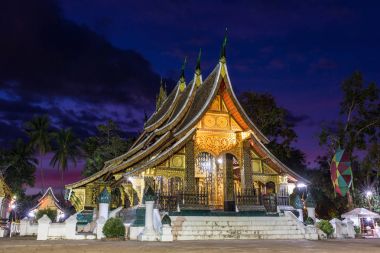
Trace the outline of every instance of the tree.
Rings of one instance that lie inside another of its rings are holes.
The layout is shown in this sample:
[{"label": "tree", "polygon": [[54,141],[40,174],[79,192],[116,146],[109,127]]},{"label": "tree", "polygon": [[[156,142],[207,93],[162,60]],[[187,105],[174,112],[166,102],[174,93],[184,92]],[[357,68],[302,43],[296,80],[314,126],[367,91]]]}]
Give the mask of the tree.
[{"label": "tree", "polygon": [[30,121],[25,124],[25,130],[30,140],[30,144],[37,153],[39,158],[39,164],[41,176],[42,186],[43,189],[45,187],[44,176],[42,161],[42,156],[46,154],[51,148],[50,142],[52,137],[50,130],[50,120],[48,116],[44,115],[42,116],[36,116]]},{"label": "tree", "polygon": [[297,135],[294,129],[294,122],[290,120],[292,116],[289,111],[278,106],[273,96],[269,94],[261,94],[253,92],[244,92],[239,96],[239,100],[241,103],[247,114],[262,132],[265,135],[270,139],[270,143],[267,146],[274,155],[287,165],[298,172],[302,173],[306,167],[305,162],[305,156],[303,152],[291,146],[297,139]]},{"label": "tree", "polygon": [[63,129],[58,132],[54,134],[54,146],[53,150],[54,154],[50,162],[53,167],[57,166],[61,174],[61,179],[62,185],[64,185],[63,180],[63,176],[64,172],[68,169],[68,167],[70,160],[76,166],[76,159],[80,154],[78,146],[78,139],[76,139],[70,128],[66,129]]},{"label": "tree", "polygon": [[[332,122],[328,122],[323,126],[319,136],[320,145],[326,148],[326,153],[319,159],[323,161],[324,165],[317,170],[313,182],[313,188],[317,185],[324,190],[320,191],[332,204],[339,213],[343,212],[348,207],[347,203],[350,207],[354,204],[362,207],[363,192],[369,189],[376,189],[379,183],[378,177],[379,173],[379,163],[380,111],[379,90],[374,82],[365,85],[363,77],[360,72],[354,72],[351,76],[342,82],[341,88],[343,96],[340,106],[340,113],[336,120]],[[332,158],[338,148],[344,149],[348,154],[351,161],[353,173],[353,184],[355,188],[350,190],[353,194],[354,198],[353,202],[350,197],[336,198],[330,179],[321,182],[321,175],[325,175],[326,180],[330,176],[329,169]]]},{"label": "tree", "polygon": [[102,169],[105,161],[112,159],[124,153],[128,150],[132,143],[132,139],[125,140],[121,137],[119,133],[119,129],[116,123],[110,120],[104,125],[100,125],[97,127],[98,131],[96,136],[92,136],[87,138],[84,142],[82,146],[85,154],[86,160],[85,168],[82,173],[85,176],[89,176],[93,174]]},{"label": "tree", "polygon": [[23,186],[26,185],[33,186],[35,181],[34,173],[35,173],[37,163],[37,159],[33,155],[33,151],[30,146],[25,143],[22,139],[18,139],[14,144],[12,148],[7,152],[3,152],[3,163],[7,165],[2,168],[6,168],[2,172],[6,182],[12,190],[14,192],[20,196],[23,192]]}]

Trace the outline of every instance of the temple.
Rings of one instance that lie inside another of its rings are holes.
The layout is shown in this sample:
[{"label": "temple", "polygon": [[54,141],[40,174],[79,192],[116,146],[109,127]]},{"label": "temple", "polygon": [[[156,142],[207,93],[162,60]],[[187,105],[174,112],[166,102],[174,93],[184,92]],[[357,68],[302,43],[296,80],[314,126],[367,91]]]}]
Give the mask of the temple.
[{"label": "temple", "polygon": [[102,170],[84,179],[66,186],[68,198],[78,211],[90,210],[98,206],[98,197],[105,187],[111,194],[111,208],[136,206],[143,203],[144,190],[149,186],[153,189],[157,197],[157,205],[160,210],[169,211],[188,210],[207,210],[228,212],[242,210],[260,210],[271,213],[279,212],[282,207],[289,206],[289,196],[298,182],[308,184],[307,180],[303,178],[276,158],[265,146],[269,141],[247,115],[235,95],[228,71],[224,42],[219,61],[206,79],[202,76],[199,56],[192,80],[186,83],[183,66],[181,75],[174,89],[168,94],[162,84],[157,99],[156,110],[145,122],[143,131],[127,153],[106,162]]}]

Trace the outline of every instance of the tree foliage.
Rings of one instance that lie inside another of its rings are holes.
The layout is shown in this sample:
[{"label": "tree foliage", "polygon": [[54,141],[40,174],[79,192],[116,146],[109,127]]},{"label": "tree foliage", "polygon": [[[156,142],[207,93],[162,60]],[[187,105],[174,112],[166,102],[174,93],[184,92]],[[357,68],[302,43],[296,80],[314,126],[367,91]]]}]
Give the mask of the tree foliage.
[{"label": "tree foliage", "polygon": [[55,167],[57,166],[61,174],[61,179],[63,184],[63,176],[64,172],[68,169],[68,167],[70,160],[76,166],[77,159],[80,155],[79,145],[79,141],[74,135],[70,128],[66,129],[62,129],[59,132],[54,134],[53,149],[54,154],[50,162],[51,165]]},{"label": "tree foliage", "polygon": [[23,192],[23,186],[26,185],[33,186],[35,181],[34,175],[36,168],[37,160],[34,156],[32,148],[21,139],[18,139],[13,145],[10,150],[6,150],[0,151],[1,161],[1,173],[5,179],[6,182],[15,194],[21,195]]},{"label": "tree foliage", "polygon": [[264,135],[265,135],[270,139],[270,143],[267,146],[274,155],[291,168],[302,173],[306,167],[305,162],[305,155],[301,150],[297,149],[292,146],[297,139],[297,135],[294,129],[295,125],[291,118],[292,116],[289,111],[277,105],[277,104],[273,96],[269,94],[261,94],[253,92],[244,92],[239,96],[239,100],[247,114]]},{"label": "tree foliage", "polygon": [[132,143],[131,139],[126,140],[121,137],[119,129],[116,123],[111,120],[109,120],[106,124],[97,126],[98,133],[94,136],[91,136],[84,140],[82,147],[85,155],[86,161],[85,168],[83,171],[83,176],[88,176],[93,174],[102,169],[105,161],[112,159],[124,153],[128,150]]},{"label": "tree foliage", "polygon": [[25,124],[25,131],[27,134],[31,146],[39,156],[39,163],[40,171],[41,175],[42,187],[45,187],[44,182],[44,170],[42,162],[42,156],[51,150],[51,145],[52,133],[50,129],[50,118],[46,115],[38,115],[33,117],[33,119]]},{"label": "tree foliage", "polygon": [[[347,197],[336,198],[331,182],[329,169],[331,159],[338,148],[344,149],[349,155],[352,165],[354,178],[352,184],[356,187],[352,191],[354,198],[354,205],[363,206],[363,198],[362,193],[368,190],[375,190],[379,185],[379,166],[380,157],[379,153],[380,121],[380,111],[379,90],[374,82],[372,82],[366,85],[361,72],[354,72],[351,76],[342,82],[341,89],[343,97],[340,106],[340,114],[336,121],[325,123],[319,136],[320,145],[326,148],[326,153],[318,157],[319,169],[314,171],[313,184],[316,194],[320,197],[319,201],[320,211],[327,210],[331,213],[341,213],[347,210],[347,204],[349,201]],[[333,216],[327,213],[327,216]]]}]

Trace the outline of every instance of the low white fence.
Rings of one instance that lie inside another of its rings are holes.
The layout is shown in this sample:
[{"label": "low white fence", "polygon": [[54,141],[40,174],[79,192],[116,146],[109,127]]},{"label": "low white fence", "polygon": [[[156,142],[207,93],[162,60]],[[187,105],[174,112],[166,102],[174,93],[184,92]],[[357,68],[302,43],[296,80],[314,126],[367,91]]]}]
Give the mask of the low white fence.
[{"label": "low white fence", "polygon": [[76,229],[77,217],[77,213],[68,218],[65,222],[61,223],[53,223],[49,217],[45,215],[38,220],[38,224],[32,223],[26,218],[20,221],[20,236],[37,235],[37,240],[43,240],[66,239],[76,240],[89,239],[97,239],[96,232],[97,231],[93,231],[93,233],[77,233]]}]

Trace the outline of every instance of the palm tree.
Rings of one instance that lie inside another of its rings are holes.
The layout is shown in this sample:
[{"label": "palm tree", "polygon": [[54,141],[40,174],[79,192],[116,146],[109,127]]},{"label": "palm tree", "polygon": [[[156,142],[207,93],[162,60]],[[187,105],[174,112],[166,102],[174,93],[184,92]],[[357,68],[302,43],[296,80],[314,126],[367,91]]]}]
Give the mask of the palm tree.
[{"label": "palm tree", "polygon": [[50,143],[51,141],[52,135],[49,129],[50,127],[50,121],[49,116],[43,115],[41,116],[35,116],[31,121],[27,122],[25,126],[25,130],[30,140],[30,144],[34,150],[38,153],[39,159],[39,164],[41,176],[42,188],[45,188],[44,175],[42,161],[43,155],[50,151],[51,147]]},{"label": "palm tree", "polygon": [[56,165],[61,173],[61,181],[63,186],[63,176],[64,172],[68,169],[68,165],[71,160],[76,166],[76,159],[79,155],[79,148],[78,141],[75,137],[70,128],[66,129],[61,129],[59,132],[55,134],[55,146],[53,150],[54,154],[50,162],[53,167],[56,167]]}]

